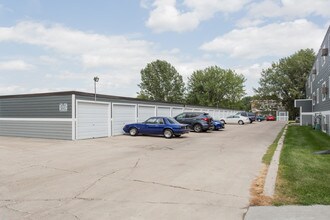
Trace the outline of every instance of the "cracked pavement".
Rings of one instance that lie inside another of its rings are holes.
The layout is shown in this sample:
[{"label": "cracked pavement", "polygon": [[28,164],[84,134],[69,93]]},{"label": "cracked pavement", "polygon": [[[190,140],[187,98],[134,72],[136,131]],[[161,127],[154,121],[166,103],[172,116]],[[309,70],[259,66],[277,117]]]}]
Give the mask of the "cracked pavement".
[{"label": "cracked pavement", "polygon": [[0,137],[0,219],[127,219],[223,219],[230,220],[242,219],[249,205],[249,189],[252,181],[258,174],[261,167],[261,159],[267,148],[274,140],[284,124],[280,122],[262,122],[242,126],[234,125],[227,125],[225,130],[202,133],[191,133],[180,138],[167,139],[160,137],[136,136],[138,137],[120,136],[88,140],[71,141],[8,137]]}]

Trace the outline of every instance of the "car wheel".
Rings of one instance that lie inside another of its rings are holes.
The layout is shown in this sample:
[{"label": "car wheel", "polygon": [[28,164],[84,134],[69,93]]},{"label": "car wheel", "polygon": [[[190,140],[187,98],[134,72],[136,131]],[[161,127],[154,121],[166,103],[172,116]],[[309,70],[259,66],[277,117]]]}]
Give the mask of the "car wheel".
[{"label": "car wheel", "polygon": [[195,124],[193,128],[194,131],[197,132],[197,133],[202,131],[202,126],[199,124]]},{"label": "car wheel", "polygon": [[136,136],[138,134],[138,130],[136,128],[132,128],[129,130],[129,134],[132,136]]},{"label": "car wheel", "polygon": [[172,130],[168,129],[165,129],[163,135],[164,133],[164,137],[168,139],[172,137],[173,135],[173,134]]},{"label": "car wheel", "polygon": [[243,125],[245,123],[241,120],[239,120],[238,123],[239,125]]},{"label": "car wheel", "polygon": [[258,122],[261,122],[261,119],[257,119]]},{"label": "car wheel", "polygon": [[181,137],[181,135],[175,135],[175,137]]}]

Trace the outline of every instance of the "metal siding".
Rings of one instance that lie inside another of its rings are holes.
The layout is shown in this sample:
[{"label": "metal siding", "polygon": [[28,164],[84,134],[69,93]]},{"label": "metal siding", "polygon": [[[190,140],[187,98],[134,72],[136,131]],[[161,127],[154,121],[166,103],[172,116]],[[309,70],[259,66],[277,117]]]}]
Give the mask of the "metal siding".
[{"label": "metal siding", "polygon": [[[312,83],[312,91],[316,93],[317,89],[321,90],[320,91],[320,100],[319,104],[314,103],[316,104],[313,106],[313,111],[316,112],[322,111],[326,111],[330,110],[330,104],[329,91],[326,97],[325,101],[322,101],[322,97],[321,92],[322,84],[325,80],[326,82],[326,86],[329,87],[330,66],[330,59],[329,55],[325,57],[325,63],[322,67],[323,59],[321,55],[321,50],[317,53],[317,58],[314,64],[318,70],[318,74],[315,76],[315,80]],[[324,43],[328,49],[329,45],[329,34],[330,32],[328,31],[321,46],[321,48],[323,48]]]},{"label": "metal siding", "polygon": [[171,112],[171,108],[170,107],[166,107],[158,106],[157,109],[157,116],[171,117],[170,116]]},{"label": "metal siding", "polygon": [[[4,98],[0,99],[0,118],[72,118],[72,108],[71,104],[72,100],[72,95],[67,95],[65,96],[49,96],[31,97],[9,98]],[[66,112],[60,112],[59,107],[59,103],[67,103],[68,108]]]},{"label": "metal siding", "polygon": [[42,138],[65,139],[72,140],[72,122],[70,121],[65,122],[55,121],[12,121],[0,120],[0,136],[12,136],[27,137]]},{"label": "metal siding", "polygon": [[134,123],[136,122],[136,105],[127,105],[113,104],[112,109],[112,129],[113,133],[111,134],[116,135],[122,134],[124,133],[123,128],[125,124]]},{"label": "metal siding", "polygon": [[310,100],[296,100],[296,106],[294,107],[302,107],[302,112],[312,112],[312,101]]},{"label": "metal siding", "polygon": [[313,125],[313,116],[311,115],[302,115],[300,120],[302,120],[302,125],[306,125],[304,126],[309,125],[311,125],[309,126]]},{"label": "metal siding", "polygon": [[330,115],[326,115],[327,131],[327,135],[328,133],[330,136]]},{"label": "metal siding", "polygon": [[92,103],[78,102],[77,107],[77,139],[82,139],[102,137],[107,137],[109,133],[108,129],[109,127],[109,118],[110,118],[108,110],[109,108],[109,104]]},{"label": "metal siding", "polygon": [[147,121],[145,120],[151,117],[155,116],[155,112],[156,106],[138,106],[138,122],[142,122]]}]

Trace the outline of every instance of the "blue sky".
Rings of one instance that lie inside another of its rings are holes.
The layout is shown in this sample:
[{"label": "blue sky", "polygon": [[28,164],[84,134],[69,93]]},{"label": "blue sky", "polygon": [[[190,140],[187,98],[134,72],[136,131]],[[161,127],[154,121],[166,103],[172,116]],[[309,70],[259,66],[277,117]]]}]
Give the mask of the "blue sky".
[{"label": "blue sky", "polygon": [[165,60],[174,66],[186,81],[193,71],[215,65],[226,69],[230,68],[246,76],[245,88],[248,96],[253,94],[252,88],[257,87],[261,71],[280,58],[290,55],[300,49],[311,48],[318,50],[330,23],[330,1],[326,0],[169,0],[73,0],[69,1],[65,0],[0,0],[0,95],[71,90],[93,92],[93,76],[99,76],[100,80],[97,86],[99,93],[122,96],[135,97],[139,89],[137,85],[140,81],[140,71],[146,64],[158,59]]}]

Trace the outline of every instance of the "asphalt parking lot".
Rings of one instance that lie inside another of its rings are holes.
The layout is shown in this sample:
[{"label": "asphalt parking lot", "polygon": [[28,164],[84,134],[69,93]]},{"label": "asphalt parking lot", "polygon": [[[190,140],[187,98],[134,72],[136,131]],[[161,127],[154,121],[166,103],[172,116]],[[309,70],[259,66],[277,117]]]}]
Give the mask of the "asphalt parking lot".
[{"label": "asphalt parking lot", "polygon": [[196,133],[192,132],[179,138],[167,139],[160,137],[153,137],[143,136],[131,137],[127,135],[89,140],[71,141],[8,137],[0,137],[0,219],[160,219],[221,219],[230,220],[242,219],[249,204],[249,189],[252,181],[258,174],[261,167],[261,159],[267,148],[273,141],[285,123],[281,122],[259,122],[242,126],[234,125],[227,125],[225,130],[205,133]]}]

